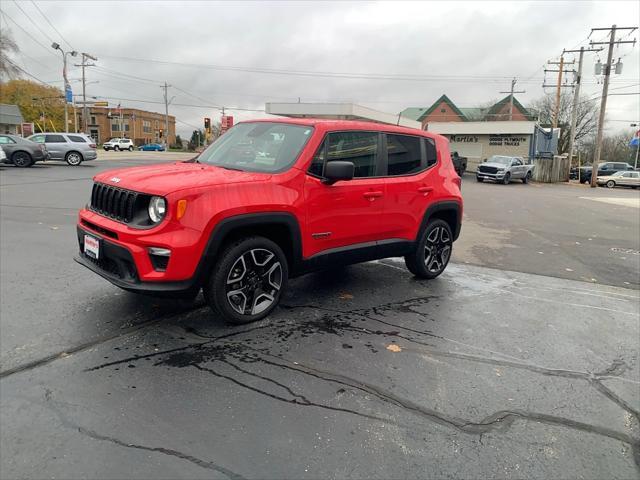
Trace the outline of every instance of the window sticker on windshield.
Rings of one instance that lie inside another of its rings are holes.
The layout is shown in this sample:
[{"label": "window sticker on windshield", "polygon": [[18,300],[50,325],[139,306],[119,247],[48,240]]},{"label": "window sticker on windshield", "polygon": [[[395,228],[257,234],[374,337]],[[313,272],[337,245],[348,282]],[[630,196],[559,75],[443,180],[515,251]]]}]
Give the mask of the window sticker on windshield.
[{"label": "window sticker on windshield", "polygon": [[304,131],[304,135],[308,135],[311,131],[312,130],[308,129]]}]

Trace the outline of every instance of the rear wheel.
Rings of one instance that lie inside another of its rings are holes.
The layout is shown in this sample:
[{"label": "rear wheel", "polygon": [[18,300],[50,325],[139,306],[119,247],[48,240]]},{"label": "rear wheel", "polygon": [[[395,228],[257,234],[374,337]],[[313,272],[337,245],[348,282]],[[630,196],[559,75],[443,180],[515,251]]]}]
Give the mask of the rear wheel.
[{"label": "rear wheel", "polygon": [[445,270],[451,256],[453,239],[453,235],[450,227],[447,222],[438,219],[429,223],[419,239],[417,247],[415,251],[409,255],[405,256],[405,263],[410,272],[418,277],[426,279],[432,279],[437,277]]},{"label": "rear wheel", "polygon": [[247,237],[229,244],[220,256],[203,291],[207,302],[215,313],[220,314],[228,323],[243,324],[259,320],[267,316],[277,305],[286,287],[288,276],[288,267],[286,258],[280,247],[272,241],[263,237]]},{"label": "rear wheel", "polygon": [[83,159],[80,153],[76,152],[70,152],[66,155],[65,159],[68,164],[72,166],[76,166],[80,165]]},{"label": "rear wheel", "polygon": [[510,172],[507,172],[503,178],[502,183],[505,185],[509,184],[511,179],[511,175]]},{"label": "rear wheel", "polygon": [[12,159],[15,166],[23,168],[32,166],[33,162],[32,158],[29,153],[20,151],[13,154]]},{"label": "rear wheel", "polygon": [[131,152],[133,151],[133,147],[131,146],[127,149]]},{"label": "rear wheel", "polygon": [[606,186],[609,188],[614,188],[616,186],[615,181],[611,180],[610,180],[606,182]]}]

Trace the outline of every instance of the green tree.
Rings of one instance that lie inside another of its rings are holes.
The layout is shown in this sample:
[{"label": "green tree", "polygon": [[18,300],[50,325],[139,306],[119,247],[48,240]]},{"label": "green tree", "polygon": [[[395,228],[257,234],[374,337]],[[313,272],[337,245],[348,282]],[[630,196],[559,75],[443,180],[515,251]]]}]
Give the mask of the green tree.
[{"label": "green tree", "polygon": [[180,136],[181,135],[177,135],[175,141],[175,147],[178,148],[182,148],[183,146],[183,142]]},{"label": "green tree", "polygon": [[[36,126],[36,130],[41,131],[64,131],[64,99],[62,90],[55,87],[43,85],[33,81],[21,79],[15,79],[4,83],[0,83],[0,103],[11,104],[17,105],[20,109],[25,122],[33,122]],[[43,115],[46,120],[46,125],[44,125],[41,119]]]}]

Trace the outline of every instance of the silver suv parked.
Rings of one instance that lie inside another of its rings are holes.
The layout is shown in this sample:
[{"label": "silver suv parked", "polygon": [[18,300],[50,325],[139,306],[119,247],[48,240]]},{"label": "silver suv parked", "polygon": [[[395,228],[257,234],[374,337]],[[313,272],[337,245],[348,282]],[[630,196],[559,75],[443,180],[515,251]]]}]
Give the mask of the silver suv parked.
[{"label": "silver suv parked", "polygon": [[93,139],[84,134],[76,133],[41,133],[30,136],[29,140],[46,146],[50,160],[65,160],[69,165],[76,166],[80,165],[84,161],[96,160],[97,156],[96,145]]}]

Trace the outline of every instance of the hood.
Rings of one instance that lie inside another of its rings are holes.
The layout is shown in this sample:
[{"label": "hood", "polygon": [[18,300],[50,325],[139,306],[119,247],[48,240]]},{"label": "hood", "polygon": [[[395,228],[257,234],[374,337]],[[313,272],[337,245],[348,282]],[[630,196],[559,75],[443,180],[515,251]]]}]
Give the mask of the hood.
[{"label": "hood", "polygon": [[494,167],[499,169],[503,168],[504,169],[510,168],[509,167],[501,163],[493,162],[483,162],[485,163],[481,163],[480,166],[485,166]]},{"label": "hood", "polygon": [[94,181],[134,191],[151,194],[162,195],[188,188],[194,188],[222,184],[258,181],[263,181],[269,178],[270,174],[229,170],[218,167],[195,163],[176,162],[171,164],[161,164],[112,170],[104,172],[95,176]]}]

